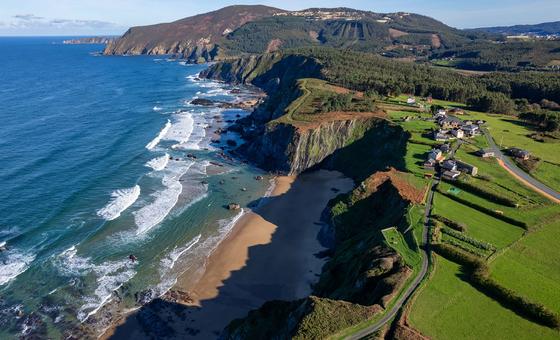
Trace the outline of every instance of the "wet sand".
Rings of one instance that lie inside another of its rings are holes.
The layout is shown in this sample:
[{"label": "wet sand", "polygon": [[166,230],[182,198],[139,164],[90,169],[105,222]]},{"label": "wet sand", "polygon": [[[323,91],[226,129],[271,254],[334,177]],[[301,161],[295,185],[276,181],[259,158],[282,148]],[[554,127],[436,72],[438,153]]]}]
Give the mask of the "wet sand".
[{"label": "wet sand", "polygon": [[[344,193],[352,189],[352,181],[337,172],[321,170],[295,177],[277,177],[276,186],[270,197],[261,205],[241,218],[228,236],[218,247],[208,259],[204,273],[198,282],[193,284],[188,277],[180,277],[174,289],[186,292],[195,300],[193,304],[184,306],[182,311],[177,311],[177,305],[170,306],[166,309],[158,308],[158,315],[174,329],[176,338],[216,338],[226,325],[234,319],[246,316],[249,311],[257,308],[267,301],[278,299],[293,300],[307,296],[311,291],[311,286],[318,278],[325,260],[316,256],[323,248],[316,238],[321,228],[321,215],[329,200],[338,194],[333,187]],[[124,325],[114,333],[115,338],[130,337],[141,338],[146,336],[136,320],[129,325]]]}]

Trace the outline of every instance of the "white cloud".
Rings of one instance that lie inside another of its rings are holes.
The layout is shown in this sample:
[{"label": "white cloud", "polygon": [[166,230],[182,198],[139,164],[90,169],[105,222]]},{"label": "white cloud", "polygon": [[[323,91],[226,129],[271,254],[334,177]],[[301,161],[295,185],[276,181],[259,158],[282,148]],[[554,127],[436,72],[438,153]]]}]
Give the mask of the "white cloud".
[{"label": "white cloud", "polygon": [[98,20],[86,20],[53,18],[48,18],[37,16],[33,14],[19,14],[11,17],[9,21],[0,22],[0,34],[31,35],[39,34],[44,35],[79,35],[102,34],[120,34],[127,28],[111,22]]},{"label": "white cloud", "polygon": [[13,16],[13,18],[27,21],[36,20],[40,20],[45,18],[37,16],[36,16],[32,14],[20,14]]}]

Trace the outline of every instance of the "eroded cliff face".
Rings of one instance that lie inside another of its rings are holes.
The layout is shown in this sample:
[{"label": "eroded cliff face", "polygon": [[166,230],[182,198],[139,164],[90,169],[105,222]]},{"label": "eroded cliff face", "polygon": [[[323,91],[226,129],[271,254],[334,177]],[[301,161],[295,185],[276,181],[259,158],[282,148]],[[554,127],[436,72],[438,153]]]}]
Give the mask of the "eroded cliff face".
[{"label": "eroded cliff face", "polygon": [[299,128],[293,124],[270,122],[264,132],[240,149],[245,156],[266,170],[292,175],[298,174],[319,164],[338,150],[347,146],[363,137],[368,130],[380,124],[379,118],[356,118],[358,119],[337,120],[319,123],[312,128]]},{"label": "eroded cliff face", "polygon": [[219,10],[182,19],[174,22],[130,28],[122,37],[108,44],[103,53],[107,55],[138,55],[142,54],[159,55],[175,55],[196,62],[212,61],[218,59],[223,55],[219,44],[226,35],[248,22],[261,18],[270,16],[281,10],[265,6],[227,6]]},{"label": "eroded cliff face", "polygon": [[247,317],[232,321],[220,337],[224,339],[268,338],[279,339],[327,339],[342,330],[362,322],[384,311],[390,302],[394,300],[412,274],[412,270],[398,253],[384,244],[379,237],[380,230],[389,226],[398,226],[404,228],[404,213],[407,208],[416,198],[415,189],[407,185],[401,178],[401,174],[394,170],[379,172],[371,176],[350,193],[338,197],[332,202],[331,213],[333,226],[336,230],[336,246],[329,261],[323,268],[319,282],[314,285],[313,295],[297,301],[272,301],[249,313]]}]

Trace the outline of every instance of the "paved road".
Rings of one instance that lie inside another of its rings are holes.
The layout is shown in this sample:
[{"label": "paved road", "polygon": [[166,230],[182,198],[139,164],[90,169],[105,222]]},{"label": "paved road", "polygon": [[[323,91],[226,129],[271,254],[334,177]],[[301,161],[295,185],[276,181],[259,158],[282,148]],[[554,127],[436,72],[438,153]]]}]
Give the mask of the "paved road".
[{"label": "paved road", "polygon": [[503,154],[498,146],[496,145],[494,140],[486,128],[482,130],[487,140],[489,146],[494,152],[497,158],[503,162],[503,166],[512,173],[516,176],[520,178],[531,186],[551,197],[555,199],[556,202],[560,201],[560,193],[556,191],[542,183],[537,180],[515,165],[511,160],[511,159]]},{"label": "paved road", "polygon": [[422,241],[423,247],[421,247],[422,261],[421,269],[417,276],[401,297],[397,301],[395,305],[388,311],[385,314],[381,319],[374,324],[366,328],[351,335],[346,339],[360,339],[379,330],[379,329],[393,318],[401,308],[413,294],[427,273],[430,261],[429,246],[429,217],[431,213],[434,192],[440,180],[437,176],[432,183],[432,186],[429,191],[426,204],[424,218],[424,225],[422,237]]}]

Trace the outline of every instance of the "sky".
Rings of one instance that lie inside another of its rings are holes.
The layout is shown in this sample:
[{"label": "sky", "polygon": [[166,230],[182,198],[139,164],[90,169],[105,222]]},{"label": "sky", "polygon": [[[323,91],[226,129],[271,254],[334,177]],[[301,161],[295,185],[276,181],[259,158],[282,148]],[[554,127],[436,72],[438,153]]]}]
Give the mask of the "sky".
[{"label": "sky", "polygon": [[384,13],[402,11],[428,15],[454,27],[461,28],[523,24],[530,24],[560,20],[560,0],[470,0],[466,1],[452,0],[341,0],[289,0],[261,1],[243,0],[232,1],[222,0],[66,0],[0,0],[0,35],[118,35],[124,33],[127,27],[173,21],[182,18],[218,9],[229,5],[240,4],[262,4],[289,10],[295,10],[313,7],[337,7],[341,6]]}]

